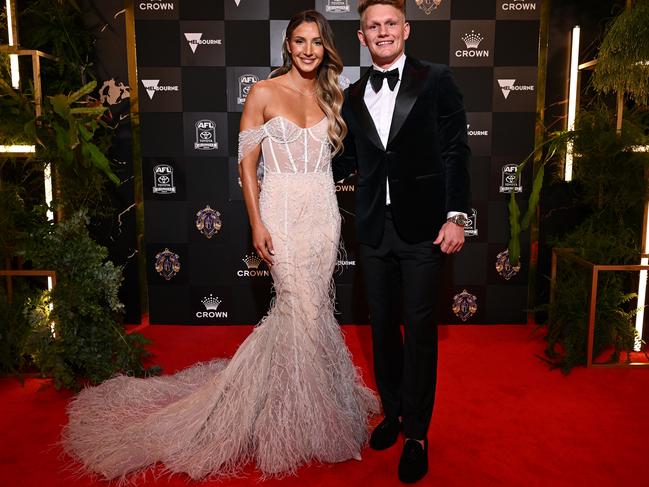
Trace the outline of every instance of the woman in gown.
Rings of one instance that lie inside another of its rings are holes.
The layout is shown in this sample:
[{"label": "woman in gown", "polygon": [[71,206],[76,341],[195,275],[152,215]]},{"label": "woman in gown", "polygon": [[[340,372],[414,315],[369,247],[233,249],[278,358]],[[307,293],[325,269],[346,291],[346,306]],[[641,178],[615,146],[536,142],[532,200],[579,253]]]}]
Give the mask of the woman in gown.
[{"label": "woman in gown", "polygon": [[[86,388],[74,398],[68,408],[69,422],[62,433],[63,448],[86,469],[109,479],[124,479],[129,473],[140,472],[160,462],[169,473],[185,473],[194,479],[235,475],[252,460],[264,477],[294,473],[298,466],[310,462],[339,462],[359,457],[367,438],[368,416],[379,411],[375,394],[362,383],[333,315],[332,280],[340,237],[340,220],[330,168],[331,150],[339,150],[346,129],[339,112],[343,97],[337,83],[342,64],[334,48],[330,27],[320,13],[308,10],[292,17],[283,46],[284,64],[271,79],[257,83],[250,92],[242,115],[239,148],[240,172],[256,250],[270,266],[276,294],[272,307],[230,360],[220,359],[195,365],[174,375],[142,379],[118,375],[96,387]],[[259,193],[256,164],[263,154],[263,185]]]}]

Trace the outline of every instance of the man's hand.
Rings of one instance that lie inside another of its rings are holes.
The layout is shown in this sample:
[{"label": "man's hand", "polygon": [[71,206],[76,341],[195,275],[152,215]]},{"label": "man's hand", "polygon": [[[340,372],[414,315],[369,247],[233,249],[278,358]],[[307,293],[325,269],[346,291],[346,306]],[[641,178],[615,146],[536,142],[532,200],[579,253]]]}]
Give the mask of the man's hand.
[{"label": "man's hand", "polygon": [[440,248],[443,253],[450,254],[459,252],[463,246],[465,238],[464,235],[464,227],[451,222],[446,222],[441,228],[437,237],[433,243],[436,245],[440,245]]}]

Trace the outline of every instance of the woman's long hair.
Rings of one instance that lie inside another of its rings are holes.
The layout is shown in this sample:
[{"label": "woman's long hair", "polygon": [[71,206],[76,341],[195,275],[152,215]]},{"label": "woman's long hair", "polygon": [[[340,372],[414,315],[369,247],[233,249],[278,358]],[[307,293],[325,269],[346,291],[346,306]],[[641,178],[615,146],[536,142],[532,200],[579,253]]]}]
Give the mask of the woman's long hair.
[{"label": "woman's long hair", "polygon": [[338,79],[343,67],[341,59],[335,47],[333,33],[327,20],[318,12],[314,10],[307,10],[294,15],[287,26],[285,38],[282,47],[283,65],[271,73],[271,78],[288,73],[292,67],[291,55],[288,50],[287,44],[295,29],[304,22],[317,23],[325,53],[322,62],[318,68],[316,94],[318,105],[328,118],[328,136],[333,148],[334,154],[342,150],[344,137],[347,133],[347,128],[341,114],[341,110],[343,102],[343,93],[338,83]]}]

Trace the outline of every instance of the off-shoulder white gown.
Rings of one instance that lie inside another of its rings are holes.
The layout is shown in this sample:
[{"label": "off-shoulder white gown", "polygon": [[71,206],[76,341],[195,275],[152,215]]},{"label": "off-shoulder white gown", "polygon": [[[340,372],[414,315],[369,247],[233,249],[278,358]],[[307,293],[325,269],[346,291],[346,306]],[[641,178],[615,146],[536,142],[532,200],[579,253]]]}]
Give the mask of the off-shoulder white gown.
[{"label": "off-shoulder white gown", "polygon": [[253,461],[264,476],[293,473],[299,465],[313,461],[338,462],[360,457],[360,450],[368,438],[367,417],[379,409],[374,393],[363,385],[334,318],[331,281],[337,257],[340,233],[340,219],[331,171],[326,117],[310,128],[301,128],[284,117],[275,117],[261,126],[239,134],[239,160],[261,143],[264,175],[260,199],[261,216],[272,237],[275,251],[272,273],[276,295],[272,308],[229,360],[221,359],[195,365],[174,375],[143,379],[120,376],[81,391],[72,401],[68,409],[69,421],[63,432],[62,442],[66,450],[87,469],[108,479],[121,478],[161,461],[168,472],[184,472],[194,479],[237,474],[246,463]]}]

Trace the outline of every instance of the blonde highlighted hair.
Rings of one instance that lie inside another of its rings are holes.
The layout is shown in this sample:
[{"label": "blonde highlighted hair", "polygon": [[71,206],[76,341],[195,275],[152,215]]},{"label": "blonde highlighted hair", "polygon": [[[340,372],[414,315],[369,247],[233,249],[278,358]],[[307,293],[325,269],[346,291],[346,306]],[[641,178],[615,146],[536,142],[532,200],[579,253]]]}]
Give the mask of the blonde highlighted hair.
[{"label": "blonde highlighted hair", "polygon": [[402,12],[405,17],[406,11],[405,0],[359,0],[358,6],[357,10],[362,19],[362,17],[366,9],[374,5],[388,5],[393,7]]},{"label": "blonde highlighted hair", "polygon": [[342,61],[335,47],[333,33],[329,24],[322,14],[314,10],[306,10],[294,15],[289,22],[282,48],[283,65],[271,73],[271,78],[288,73],[292,67],[291,55],[288,50],[287,44],[295,29],[304,22],[316,23],[318,27],[325,53],[322,62],[318,68],[316,94],[318,105],[325,114],[328,120],[328,136],[333,148],[334,155],[342,150],[344,137],[347,133],[347,127],[342,117],[341,112],[343,101],[343,94],[338,82],[338,79],[343,67]]}]

